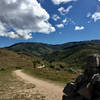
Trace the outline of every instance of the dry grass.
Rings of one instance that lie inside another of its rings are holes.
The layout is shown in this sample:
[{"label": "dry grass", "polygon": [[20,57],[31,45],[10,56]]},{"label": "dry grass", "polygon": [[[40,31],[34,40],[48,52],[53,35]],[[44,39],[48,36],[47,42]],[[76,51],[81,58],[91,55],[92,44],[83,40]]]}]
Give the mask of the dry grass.
[{"label": "dry grass", "polygon": [[20,55],[12,51],[11,51],[4,49],[0,49],[0,66],[4,68],[6,65],[7,67],[8,69],[8,67],[12,69],[12,68],[16,68],[16,66],[26,67],[31,66],[33,66],[33,64],[31,60],[31,57],[24,55]]},{"label": "dry grass", "polygon": [[61,71],[57,71],[49,68],[38,69],[29,68],[25,69],[23,71],[28,74],[32,76],[38,77],[38,78],[50,80],[56,83],[59,83],[60,85],[60,83],[65,85],[66,83],[75,79],[78,73],[77,71],[77,73],[73,73],[66,71],[66,72],[62,70]]}]

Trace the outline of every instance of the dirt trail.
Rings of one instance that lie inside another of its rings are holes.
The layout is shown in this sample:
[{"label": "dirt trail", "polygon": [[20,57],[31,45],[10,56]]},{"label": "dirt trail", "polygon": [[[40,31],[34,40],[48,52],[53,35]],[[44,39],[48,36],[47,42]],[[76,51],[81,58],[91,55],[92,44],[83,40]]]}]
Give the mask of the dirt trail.
[{"label": "dirt trail", "polygon": [[46,96],[46,100],[62,100],[62,93],[63,87],[57,85],[52,83],[50,83],[46,81],[44,81],[34,77],[32,77],[24,73],[20,70],[16,70],[15,72],[14,70],[14,73],[25,81],[31,83],[35,84],[36,85],[36,89],[42,94]]}]

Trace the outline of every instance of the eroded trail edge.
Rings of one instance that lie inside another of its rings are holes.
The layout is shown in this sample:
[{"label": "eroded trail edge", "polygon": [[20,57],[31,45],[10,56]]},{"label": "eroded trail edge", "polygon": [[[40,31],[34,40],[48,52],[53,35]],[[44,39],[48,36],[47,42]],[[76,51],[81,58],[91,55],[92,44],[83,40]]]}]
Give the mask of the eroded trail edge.
[{"label": "eroded trail edge", "polygon": [[50,83],[47,81],[42,80],[35,77],[33,77],[29,75],[28,75],[20,70],[17,70],[13,72],[19,77],[23,79],[24,81],[35,84],[36,85],[36,89],[42,94],[46,96],[46,100],[62,100],[62,93],[63,87],[59,86],[58,87],[58,83],[57,85],[50,82]]}]

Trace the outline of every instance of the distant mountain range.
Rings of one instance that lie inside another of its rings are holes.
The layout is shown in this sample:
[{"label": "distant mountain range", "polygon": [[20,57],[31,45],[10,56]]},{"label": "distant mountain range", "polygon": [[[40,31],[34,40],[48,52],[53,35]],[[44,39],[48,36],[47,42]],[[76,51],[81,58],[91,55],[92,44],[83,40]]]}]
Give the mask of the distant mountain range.
[{"label": "distant mountain range", "polygon": [[[15,66],[19,65],[17,64],[18,60],[20,62],[19,66],[20,65],[24,66],[24,61],[27,62],[27,61],[29,62],[25,65],[29,64],[30,61],[32,67],[32,59],[36,57],[36,58],[40,58],[42,62],[43,60],[44,62],[44,60],[55,66],[56,65],[60,64],[61,65],[65,67],[80,68],[86,64],[86,60],[89,55],[96,53],[100,54],[100,40],[92,40],[90,41],[73,42],[58,45],[54,45],[39,43],[18,43],[9,47],[4,48],[0,49],[0,60],[1,58],[0,63],[1,61],[0,65],[2,65],[1,63],[3,62],[3,65],[7,65],[6,64],[12,61],[16,63]],[[6,59],[9,62],[5,62]],[[11,65],[10,63],[10,65],[8,64],[10,67]]]},{"label": "distant mountain range", "polygon": [[18,43],[6,48],[6,49],[17,52],[17,53],[21,53],[32,56],[42,56],[46,54],[50,54],[55,52],[55,51],[59,52],[60,51],[65,51],[70,49],[71,50],[77,48],[81,47],[79,48],[82,49],[83,47],[87,47],[83,49],[86,49],[88,46],[88,50],[89,48],[94,49],[99,49],[100,45],[99,47],[100,43],[100,40],[90,40],[92,41],[88,41],[76,42],[72,42],[58,45],[54,45],[39,43],[28,43],[30,42],[26,43]]},{"label": "distant mountain range", "polygon": [[43,60],[45,60],[49,62],[50,63],[55,63],[53,62],[60,63],[58,62],[64,63],[64,66],[73,67],[78,67],[83,66],[86,62],[86,58],[90,55],[96,53],[100,54],[100,40],[92,40],[90,41],[86,41],[76,42],[72,42],[58,45],[54,45],[39,43],[19,43],[6,48],[4,49],[9,50],[17,53],[20,54],[26,55],[32,57],[39,57]]}]

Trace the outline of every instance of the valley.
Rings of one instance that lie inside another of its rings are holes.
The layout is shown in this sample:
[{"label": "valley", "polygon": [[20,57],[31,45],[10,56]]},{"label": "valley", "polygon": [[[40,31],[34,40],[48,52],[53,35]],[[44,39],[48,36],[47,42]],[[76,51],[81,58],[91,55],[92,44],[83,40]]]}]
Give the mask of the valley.
[{"label": "valley", "polygon": [[[38,43],[21,43],[13,45],[9,47],[1,48],[0,51],[0,83],[1,87],[0,92],[0,100],[34,100],[32,99],[37,100],[52,100],[52,98],[54,98],[56,99],[56,94],[60,94],[60,97],[58,98],[61,98],[63,88],[67,82],[68,83],[70,81],[75,79],[79,73],[83,71],[83,69],[86,64],[87,57],[95,53],[96,53],[100,54],[100,41],[98,40],[94,40],[90,41],[76,42],[62,44],[60,45],[54,45]],[[45,86],[39,83],[47,84]],[[48,85],[50,85],[50,86],[47,91],[47,89]],[[53,97],[52,93],[53,92],[54,96],[55,97]],[[14,71],[16,74],[16,75],[13,73]],[[50,88],[55,88],[54,90],[52,89]],[[57,93],[57,89],[59,90]],[[50,99],[50,95],[52,95]],[[56,84],[57,86],[53,85]],[[57,100],[61,100],[59,99],[57,99]],[[40,87],[40,92],[39,90]],[[45,99],[48,98],[49,98],[49,99]],[[20,75],[21,73],[21,77]],[[61,85],[61,89],[60,87]]]}]

